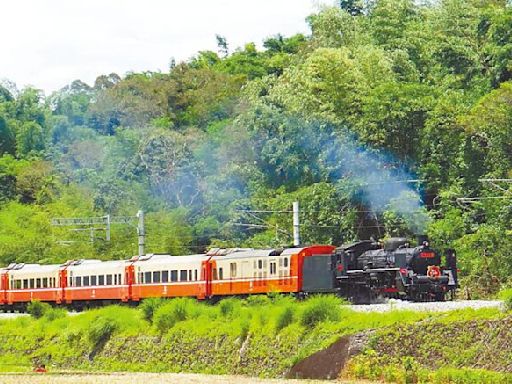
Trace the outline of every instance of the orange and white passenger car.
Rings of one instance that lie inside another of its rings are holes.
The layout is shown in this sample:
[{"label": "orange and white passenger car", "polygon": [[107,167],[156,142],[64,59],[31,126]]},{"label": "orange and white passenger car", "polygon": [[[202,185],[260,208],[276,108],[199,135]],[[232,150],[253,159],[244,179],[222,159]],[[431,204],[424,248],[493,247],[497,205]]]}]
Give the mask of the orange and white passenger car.
[{"label": "orange and white passenger car", "polygon": [[329,274],[322,276],[322,271],[332,271],[334,247],[327,245],[315,245],[310,247],[279,249],[213,249],[204,254],[182,256],[156,255],[150,254],[126,260],[115,261],[83,260],[71,261],[61,265],[13,264],[0,270],[0,304],[4,310],[23,309],[30,301],[35,300],[65,305],[86,306],[98,303],[133,302],[152,297],[195,297],[199,299],[227,296],[257,294],[273,292],[295,293],[323,292],[332,290],[334,282],[329,280]]}]

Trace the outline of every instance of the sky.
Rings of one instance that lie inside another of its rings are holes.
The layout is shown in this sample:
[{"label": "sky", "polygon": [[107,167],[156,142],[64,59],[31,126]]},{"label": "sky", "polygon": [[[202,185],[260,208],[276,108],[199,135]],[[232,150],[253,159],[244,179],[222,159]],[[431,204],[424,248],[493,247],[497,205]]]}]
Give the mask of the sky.
[{"label": "sky", "polygon": [[3,38],[0,52],[0,81],[5,79],[15,82],[19,89],[29,85],[43,90],[47,94],[59,89],[79,78],[92,86],[97,75],[115,73],[122,75],[130,71],[167,71],[172,57],[178,62],[186,60],[201,50],[217,50],[215,34],[226,37],[230,51],[251,41],[260,45],[265,38],[279,33],[288,36],[298,33],[310,33],[305,18],[319,9],[324,4],[334,4],[331,0],[93,0],[7,0],[2,2],[0,17],[0,34]]}]

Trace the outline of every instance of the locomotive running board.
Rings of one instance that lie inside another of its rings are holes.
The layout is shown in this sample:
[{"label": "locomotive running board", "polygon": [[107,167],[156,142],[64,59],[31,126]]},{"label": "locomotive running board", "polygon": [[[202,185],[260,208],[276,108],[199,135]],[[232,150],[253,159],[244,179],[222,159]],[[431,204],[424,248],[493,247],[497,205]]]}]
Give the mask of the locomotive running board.
[{"label": "locomotive running board", "polygon": [[358,270],[352,270],[346,271],[346,273],[347,275],[352,274],[358,274],[372,272],[381,272],[394,271],[398,271],[401,269],[399,268],[378,268],[374,269]]}]

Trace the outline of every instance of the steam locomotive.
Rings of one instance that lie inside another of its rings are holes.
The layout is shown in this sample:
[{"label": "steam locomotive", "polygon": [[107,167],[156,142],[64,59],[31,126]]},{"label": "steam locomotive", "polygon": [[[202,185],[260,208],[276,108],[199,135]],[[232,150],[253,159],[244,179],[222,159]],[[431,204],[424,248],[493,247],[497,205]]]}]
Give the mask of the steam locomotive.
[{"label": "steam locomotive", "polygon": [[452,299],[458,285],[456,255],[454,250],[448,250],[445,259],[445,266],[442,266],[441,255],[430,247],[428,240],[423,236],[419,236],[418,245],[413,247],[406,238],[392,238],[381,244],[371,240],[357,242],[339,247],[335,252],[337,265],[336,270],[336,277],[340,294],[354,302],[367,303],[374,302],[384,298],[393,298],[416,301],[441,301],[448,297]]}]

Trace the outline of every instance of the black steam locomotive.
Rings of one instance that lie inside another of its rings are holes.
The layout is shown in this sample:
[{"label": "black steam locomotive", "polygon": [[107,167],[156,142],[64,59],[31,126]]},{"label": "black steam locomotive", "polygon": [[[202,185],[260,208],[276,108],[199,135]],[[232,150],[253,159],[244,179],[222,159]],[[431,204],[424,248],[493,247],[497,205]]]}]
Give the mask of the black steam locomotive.
[{"label": "black steam locomotive", "polygon": [[406,238],[391,238],[382,244],[371,240],[358,242],[342,246],[336,249],[335,257],[336,261],[336,277],[341,295],[348,298],[353,302],[364,303],[378,302],[380,299],[389,298],[417,301],[442,301],[447,298],[453,298],[457,283],[457,270],[456,255],[453,250],[447,250],[444,267],[442,264],[441,255],[430,247],[426,237],[419,237],[418,246],[412,247]]}]

